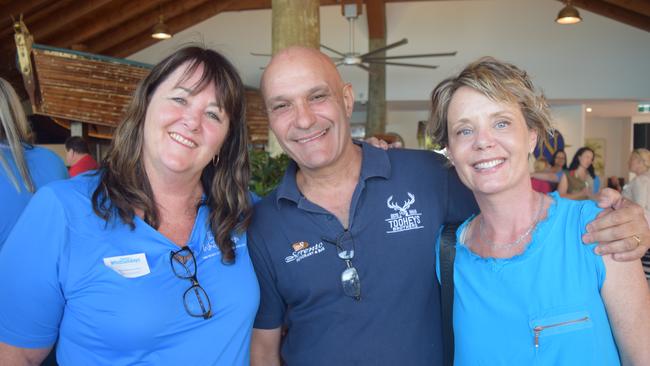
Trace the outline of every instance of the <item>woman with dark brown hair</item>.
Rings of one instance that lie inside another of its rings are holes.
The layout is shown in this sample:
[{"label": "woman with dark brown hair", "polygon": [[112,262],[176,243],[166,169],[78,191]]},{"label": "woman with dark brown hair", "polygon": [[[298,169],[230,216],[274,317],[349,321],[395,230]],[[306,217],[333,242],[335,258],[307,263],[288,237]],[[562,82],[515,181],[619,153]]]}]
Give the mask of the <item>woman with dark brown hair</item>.
[{"label": "woman with dark brown hair", "polygon": [[257,281],[248,254],[245,231],[250,217],[250,199],[247,189],[249,174],[243,85],[234,67],[216,51],[187,46],[161,61],[139,85],[123,121],[117,129],[110,150],[97,173],[50,185],[37,193],[10,235],[0,256],[0,299],[0,364],[23,365],[40,363],[57,339],[57,358],[60,365],[176,364],[201,365],[215,364],[248,365],[252,323],[259,300]]}]

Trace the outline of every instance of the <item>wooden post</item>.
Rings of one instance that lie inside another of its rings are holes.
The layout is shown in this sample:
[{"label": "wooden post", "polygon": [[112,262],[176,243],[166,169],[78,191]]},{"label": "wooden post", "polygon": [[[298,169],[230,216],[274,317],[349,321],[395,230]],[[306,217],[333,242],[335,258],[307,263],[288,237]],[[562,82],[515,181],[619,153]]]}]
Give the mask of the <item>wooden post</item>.
[{"label": "wooden post", "polygon": [[[290,46],[298,45],[320,49],[319,0],[272,0],[272,53],[275,54],[281,50]],[[283,151],[273,134],[269,129],[269,134],[268,151],[274,156],[279,155]]]},{"label": "wooden post", "polygon": [[[375,134],[381,134],[385,133],[386,123],[386,66],[383,64],[370,64],[370,68],[368,88],[367,117],[365,136],[369,137]],[[386,46],[385,18],[385,5],[384,0],[367,0],[366,4],[369,32],[369,51],[371,51]],[[386,53],[381,52],[374,55],[374,57],[384,57]]]}]

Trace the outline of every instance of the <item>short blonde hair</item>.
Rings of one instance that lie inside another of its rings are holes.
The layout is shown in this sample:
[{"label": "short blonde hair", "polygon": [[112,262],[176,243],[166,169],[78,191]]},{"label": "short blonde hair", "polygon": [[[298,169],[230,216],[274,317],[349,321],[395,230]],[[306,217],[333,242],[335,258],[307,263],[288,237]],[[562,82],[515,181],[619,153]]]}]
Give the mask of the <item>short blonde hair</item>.
[{"label": "short blonde hair", "polygon": [[542,144],[552,130],[551,125],[551,119],[548,104],[543,94],[534,87],[527,73],[512,64],[500,61],[491,57],[483,57],[465,67],[459,74],[442,81],[433,90],[431,99],[432,107],[428,130],[434,142],[446,148],[448,144],[447,115],[449,106],[454,94],[459,88],[466,86],[481,93],[493,101],[517,104],[520,108],[528,128],[537,132],[538,138],[538,144]]},{"label": "short blonde hair", "polygon": [[650,168],[650,150],[643,148],[637,148],[632,151],[632,155],[633,153],[639,157],[646,168]]}]

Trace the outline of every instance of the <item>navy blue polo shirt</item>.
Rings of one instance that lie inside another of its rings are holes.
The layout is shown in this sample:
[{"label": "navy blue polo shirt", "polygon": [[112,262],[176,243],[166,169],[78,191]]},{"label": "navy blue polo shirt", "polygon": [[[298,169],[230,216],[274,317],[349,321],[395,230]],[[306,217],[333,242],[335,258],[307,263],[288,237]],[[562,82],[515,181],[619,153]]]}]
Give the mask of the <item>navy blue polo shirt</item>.
[{"label": "navy blue polo shirt", "polygon": [[441,224],[463,220],[476,211],[477,207],[471,194],[459,180],[454,170],[446,167],[444,157],[432,152],[401,149],[384,151],[362,143],[362,167],[359,181],[352,198],[350,210],[348,235],[354,244],[355,253],[352,263],[359,273],[362,298],[358,301],[344,294],[340,276],[346,267],[345,261],[338,257],[336,246],[327,240],[341,236],[345,229],[334,215],[303,197],[298,189],[295,178],[297,166],[292,162],[278,188],[256,205],[253,221],[249,231],[249,249],[261,287],[261,301],[254,328],[271,329],[287,324],[288,332],[281,349],[282,358],[290,365],[429,365],[442,363],[439,285],[435,278],[435,240]]}]

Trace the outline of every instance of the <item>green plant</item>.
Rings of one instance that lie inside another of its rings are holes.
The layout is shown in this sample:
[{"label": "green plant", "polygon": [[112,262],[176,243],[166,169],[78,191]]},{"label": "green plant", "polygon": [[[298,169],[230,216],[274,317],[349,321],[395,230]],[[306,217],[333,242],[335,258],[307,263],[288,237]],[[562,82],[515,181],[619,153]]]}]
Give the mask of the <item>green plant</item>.
[{"label": "green plant", "polygon": [[283,176],[287,166],[290,160],[287,155],[283,154],[272,158],[268,152],[259,150],[251,150],[250,155],[251,179],[249,185],[250,190],[260,196],[265,196],[275,188],[279,183]]}]

